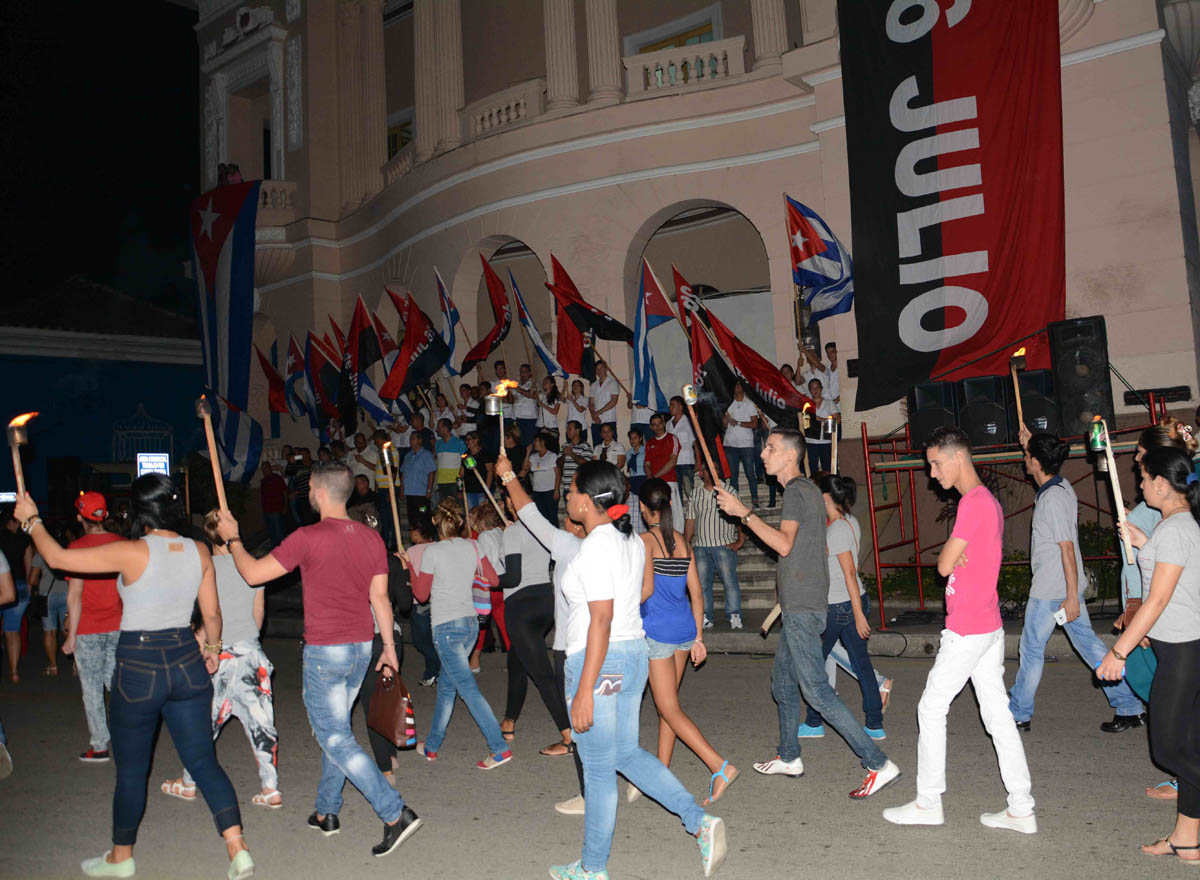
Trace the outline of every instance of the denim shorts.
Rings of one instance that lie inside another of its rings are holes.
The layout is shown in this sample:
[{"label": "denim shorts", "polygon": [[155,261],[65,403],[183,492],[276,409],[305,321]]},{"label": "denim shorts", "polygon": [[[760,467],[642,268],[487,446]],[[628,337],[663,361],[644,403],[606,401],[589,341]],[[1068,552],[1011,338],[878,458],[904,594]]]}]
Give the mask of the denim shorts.
[{"label": "denim shorts", "polygon": [[47,615],[42,618],[42,626],[44,631],[62,630],[66,628],[67,610],[67,594],[61,591],[57,591],[47,595]]},{"label": "denim shorts", "polygon": [[15,603],[4,606],[0,613],[0,630],[6,633],[14,633],[20,631],[22,620],[30,602],[30,589],[24,581],[18,581],[16,585],[17,599]]},{"label": "denim shorts", "polygon": [[673,657],[676,651],[689,651],[694,643],[694,639],[683,643],[671,643],[661,642],[646,636],[645,640],[647,644],[649,653],[649,660],[667,659]]}]

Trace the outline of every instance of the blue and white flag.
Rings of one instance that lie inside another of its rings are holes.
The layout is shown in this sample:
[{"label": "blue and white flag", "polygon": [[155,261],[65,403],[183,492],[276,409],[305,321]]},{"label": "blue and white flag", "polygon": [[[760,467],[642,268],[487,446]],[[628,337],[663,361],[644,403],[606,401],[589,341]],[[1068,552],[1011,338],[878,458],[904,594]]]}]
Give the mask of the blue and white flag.
[{"label": "blue and white flag", "polygon": [[811,308],[813,323],[825,317],[848,312],[852,306],[854,293],[852,260],[849,254],[825,222],[814,211],[785,194],[785,208],[794,283],[805,290],[804,303]]},{"label": "blue and white flag", "polygon": [[368,375],[361,372],[358,377],[359,392],[358,397],[358,404],[370,417],[377,424],[393,421],[393,417],[387,404],[380,397]]},{"label": "blue and white flag", "polygon": [[439,271],[435,266],[434,270],[441,317],[441,335],[448,348],[448,354],[444,369],[448,375],[459,375],[452,365],[456,335],[455,329],[460,320],[459,312],[450,297]]},{"label": "blue and white flag", "polygon": [[207,395],[212,404],[214,429],[223,477],[232,482],[248,482],[258,469],[263,446],[263,427],[245,412],[209,389]]},{"label": "blue and white flag", "polygon": [[[668,402],[659,385],[653,354],[649,342],[649,331],[675,318],[662,288],[647,261],[643,258],[634,331],[634,363],[633,404],[640,407],[651,407],[658,412],[667,412]],[[654,396],[654,403],[650,404],[651,392]]]},{"label": "blue and white flag", "polygon": [[549,375],[566,379],[569,375],[559,364],[545,343],[533,322],[531,317],[526,307],[511,270],[509,270],[510,283],[517,306],[518,318],[520,322]]}]

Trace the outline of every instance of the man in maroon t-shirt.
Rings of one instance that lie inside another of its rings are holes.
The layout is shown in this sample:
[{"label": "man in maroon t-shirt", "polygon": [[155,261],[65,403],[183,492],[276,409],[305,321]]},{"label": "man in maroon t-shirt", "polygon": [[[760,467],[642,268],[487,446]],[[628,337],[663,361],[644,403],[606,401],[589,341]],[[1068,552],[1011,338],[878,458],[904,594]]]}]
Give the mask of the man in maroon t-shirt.
[{"label": "man in maroon t-shirt", "polygon": [[646,479],[656,477],[667,482],[671,489],[672,501],[672,522],[676,531],[682,532],[685,524],[682,498],[679,492],[676,464],[681,448],[680,442],[677,437],[666,430],[666,422],[664,414],[656,413],[651,417],[650,424],[653,435],[646,441],[645,466]]},{"label": "man in maroon t-shirt", "polygon": [[264,462],[262,466],[263,478],[260,487],[260,494],[263,516],[273,546],[279,546],[283,540],[282,518],[286,503],[287,485],[286,480],[276,472],[271,462]]},{"label": "man in maroon t-shirt", "polygon": [[[303,698],[313,732],[324,753],[323,770],[316,797],[316,808],[308,820],[308,826],[328,836],[340,831],[341,792],[348,777],[384,822],[384,840],[371,849],[376,857],[390,853],[420,827],[421,821],[355,740],[351,727],[351,708],[368,671],[375,628],[386,636],[393,633],[393,615],[388,596],[388,564],[385,546],[377,531],[349,519],[346,508],[353,486],[353,472],[341,461],[330,461],[312,467],[307,499],[320,518],[317,523],[296,530],[268,555],[256,560],[242,545],[236,520],[226,511],[220,515],[219,532],[230,548],[238,570],[250,585],[262,584],[300,567],[304,611]],[[375,670],[399,666],[394,641],[383,641],[383,651]]]}]

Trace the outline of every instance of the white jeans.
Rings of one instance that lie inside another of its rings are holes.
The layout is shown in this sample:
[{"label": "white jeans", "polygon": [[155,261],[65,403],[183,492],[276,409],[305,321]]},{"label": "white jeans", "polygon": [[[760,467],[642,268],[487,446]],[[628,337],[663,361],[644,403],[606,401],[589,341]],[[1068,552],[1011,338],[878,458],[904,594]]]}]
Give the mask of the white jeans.
[{"label": "white jeans", "polygon": [[917,801],[922,808],[931,808],[939,804],[946,787],[946,720],[950,705],[969,680],[974,688],[984,726],[992,738],[1003,782],[1008,793],[1008,811],[1015,816],[1030,815],[1034,808],[1030,776],[1020,736],[1009,708],[1004,679],[1004,630],[999,629],[991,633],[963,636],[946,629],[942,631],[940,647],[918,706],[919,732],[918,744]]}]

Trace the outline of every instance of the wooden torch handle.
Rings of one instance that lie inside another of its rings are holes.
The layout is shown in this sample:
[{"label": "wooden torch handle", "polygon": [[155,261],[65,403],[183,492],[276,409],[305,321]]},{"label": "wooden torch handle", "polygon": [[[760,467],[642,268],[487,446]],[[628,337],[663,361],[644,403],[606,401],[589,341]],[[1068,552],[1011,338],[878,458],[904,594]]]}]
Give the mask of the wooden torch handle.
[{"label": "wooden torch handle", "polygon": [[206,414],[201,417],[204,425],[210,460],[219,509],[225,512],[229,510],[227,502],[220,462],[218,455],[216,442],[211,420],[211,416]]}]

